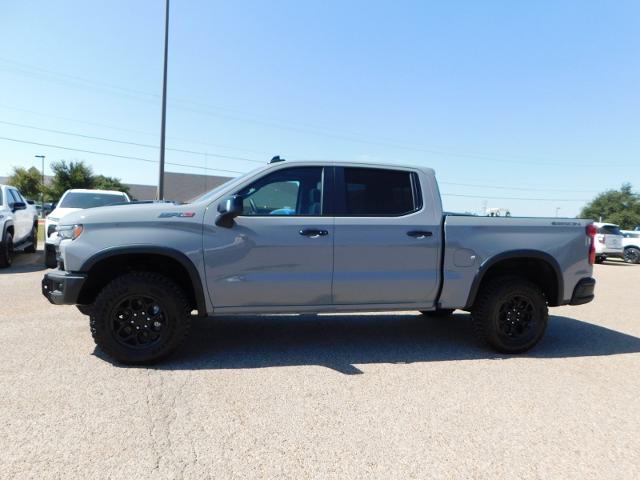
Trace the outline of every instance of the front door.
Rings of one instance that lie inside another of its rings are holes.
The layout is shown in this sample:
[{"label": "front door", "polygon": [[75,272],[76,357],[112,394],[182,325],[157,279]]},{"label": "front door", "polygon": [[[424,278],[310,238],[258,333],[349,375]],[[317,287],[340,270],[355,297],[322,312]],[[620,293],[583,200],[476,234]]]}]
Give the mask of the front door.
[{"label": "front door", "polygon": [[[233,193],[243,196],[243,214],[235,218],[235,224],[230,228],[205,227],[204,250],[207,285],[214,308],[268,307],[326,305],[331,303],[331,283],[333,256],[333,219],[328,212],[325,185],[330,185],[331,168],[307,166],[282,168],[270,173]],[[213,226],[213,214],[208,214],[207,222]]]},{"label": "front door", "polygon": [[[358,304],[408,306],[414,305],[427,308],[433,305],[436,298],[439,281],[439,263],[441,239],[441,215],[428,198],[422,199],[420,182],[426,183],[430,180],[425,177],[421,179],[419,172],[406,169],[400,169],[336,167],[336,207],[334,253],[333,304],[338,305],[351,305]],[[429,184],[425,192],[433,187]]]}]

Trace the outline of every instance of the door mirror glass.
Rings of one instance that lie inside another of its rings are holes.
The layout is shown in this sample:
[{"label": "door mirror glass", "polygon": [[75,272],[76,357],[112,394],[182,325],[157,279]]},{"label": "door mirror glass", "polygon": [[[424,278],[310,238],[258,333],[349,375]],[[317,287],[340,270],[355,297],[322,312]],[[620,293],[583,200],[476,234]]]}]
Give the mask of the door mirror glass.
[{"label": "door mirror glass", "polygon": [[243,200],[241,196],[237,195],[233,195],[223,200],[217,207],[219,214],[215,221],[216,225],[229,228],[233,225],[233,219],[241,214],[243,210]]}]

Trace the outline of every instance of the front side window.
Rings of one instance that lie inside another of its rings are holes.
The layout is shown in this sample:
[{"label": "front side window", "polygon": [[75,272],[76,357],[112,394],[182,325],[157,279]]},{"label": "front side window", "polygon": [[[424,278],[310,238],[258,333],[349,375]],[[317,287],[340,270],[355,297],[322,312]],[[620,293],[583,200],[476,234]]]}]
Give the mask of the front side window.
[{"label": "front side window", "polygon": [[381,169],[355,168],[344,168],[344,182],[345,214],[352,216],[398,216],[410,213],[416,210],[420,207],[416,192],[415,180],[411,172]]},{"label": "front side window", "polygon": [[13,189],[8,189],[9,195],[9,203],[12,204],[18,202],[23,202],[23,201],[17,191]]},{"label": "front side window", "polygon": [[289,215],[318,216],[323,214],[323,167],[296,167],[276,171],[254,182],[237,193],[243,198],[243,216],[284,216]]}]

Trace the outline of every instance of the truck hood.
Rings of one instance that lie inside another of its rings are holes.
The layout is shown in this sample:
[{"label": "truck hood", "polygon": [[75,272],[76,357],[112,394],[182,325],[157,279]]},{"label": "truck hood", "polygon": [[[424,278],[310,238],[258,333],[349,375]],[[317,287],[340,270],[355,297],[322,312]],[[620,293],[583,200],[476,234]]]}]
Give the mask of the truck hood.
[{"label": "truck hood", "polygon": [[55,208],[49,215],[48,217],[51,217],[51,220],[56,219],[60,220],[67,215],[74,212],[81,210],[82,209],[76,208]]},{"label": "truck hood", "polygon": [[127,223],[132,222],[138,223],[162,220],[174,220],[182,218],[187,219],[201,218],[201,212],[194,204],[178,205],[170,203],[155,203],[139,204],[131,203],[111,206],[98,207],[76,211],[65,216],[61,224]]}]

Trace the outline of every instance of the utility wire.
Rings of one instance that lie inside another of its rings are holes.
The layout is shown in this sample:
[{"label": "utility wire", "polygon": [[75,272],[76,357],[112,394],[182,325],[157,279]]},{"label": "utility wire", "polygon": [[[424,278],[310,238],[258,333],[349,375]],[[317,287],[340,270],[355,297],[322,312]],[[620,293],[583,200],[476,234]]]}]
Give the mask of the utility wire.
[{"label": "utility wire", "polygon": [[445,196],[461,197],[470,198],[480,198],[496,200],[512,200],[535,201],[565,202],[587,202],[590,200],[578,199],[560,199],[534,198],[512,197],[506,197],[487,195],[475,195],[457,194],[443,193],[440,195]]},{"label": "utility wire", "polygon": [[[0,104],[0,108],[28,113],[33,115],[87,125],[129,133],[156,137],[158,132],[151,132],[125,128],[107,124],[82,120],[57,115],[45,114],[41,112]],[[196,140],[170,136],[166,137],[170,139],[181,142],[201,145],[218,148],[244,151],[264,155],[270,155],[270,152],[260,151],[240,147],[218,144]]]},{"label": "utility wire", "polygon": [[[109,142],[113,143],[129,145],[148,148],[158,149],[158,145],[145,144],[134,142],[118,140],[102,137],[94,136],[59,130],[45,128],[0,120],[0,124],[4,124],[24,128],[53,133],[78,137]],[[221,158],[246,161],[263,164],[265,163],[264,161],[241,157],[218,154],[183,149],[179,149],[167,147],[166,150],[184,153],[193,154],[204,156],[211,156]]]},{"label": "utility wire", "polygon": [[[11,141],[11,142],[34,145],[59,149],[64,150],[97,155],[140,161],[151,163],[158,163],[157,160],[139,157],[122,155],[110,153],[76,148],[44,143],[30,141],[0,136],[0,140]],[[213,171],[242,174],[247,172],[217,168],[208,168],[197,165],[169,162],[167,162],[167,165],[181,166],[186,167],[195,168]]]},{"label": "utility wire", "polygon": [[[409,145],[402,142],[365,139],[357,135],[311,125],[278,120],[274,121],[265,121],[257,119],[244,118],[235,114],[231,115],[211,112],[214,110],[230,112],[230,109],[224,109],[190,101],[173,99],[170,103],[181,109],[212,116],[239,121],[253,123],[265,126],[295,131],[340,139],[353,142],[388,147],[451,157],[468,158],[515,164],[524,164],[548,166],[582,167],[635,166],[634,164],[563,164],[557,161],[517,160],[513,158],[528,158],[521,155],[497,156],[474,153],[468,153],[450,152],[445,150],[415,145]],[[146,102],[156,100],[159,95],[127,88],[72,75],[56,72],[9,59],[0,57],[0,61],[14,64],[23,69],[32,69],[46,74],[68,78],[88,84],[94,84],[102,88],[109,88],[124,91],[128,97],[133,94],[153,97],[153,99],[146,98]],[[195,108],[182,105],[175,105],[178,103],[196,105]]]}]

